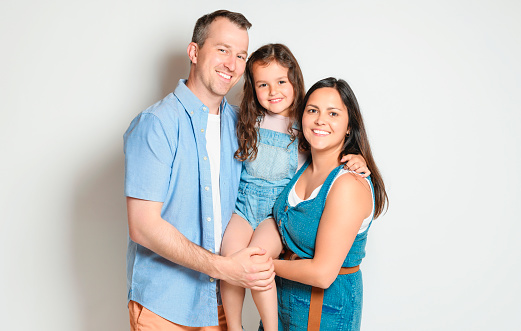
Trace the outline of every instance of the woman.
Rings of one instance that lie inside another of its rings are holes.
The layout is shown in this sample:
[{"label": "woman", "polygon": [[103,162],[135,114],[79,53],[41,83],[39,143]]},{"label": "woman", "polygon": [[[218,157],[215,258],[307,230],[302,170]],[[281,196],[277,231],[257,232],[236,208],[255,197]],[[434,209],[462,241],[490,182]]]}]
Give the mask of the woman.
[{"label": "woman", "polygon": [[[299,136],[299,149],[310,151],[310,158],[294,177],[275,203],[274,214],[286,251],[284,260],[273,261],[278,276],[279,330],[360,330],[362,299],[362,280],[359,265],[364,256],[367,233],[372,220],[381,214],[387,202],[387,197],[382,179],[373,158],[357,101],[353,92],[345,81],[327,77],[313,85],[306,95],[298,115],[302,130]],[[340,158],[348,154],[361,154],[371,172],[371,179],[362,177],[342,168]]]}]

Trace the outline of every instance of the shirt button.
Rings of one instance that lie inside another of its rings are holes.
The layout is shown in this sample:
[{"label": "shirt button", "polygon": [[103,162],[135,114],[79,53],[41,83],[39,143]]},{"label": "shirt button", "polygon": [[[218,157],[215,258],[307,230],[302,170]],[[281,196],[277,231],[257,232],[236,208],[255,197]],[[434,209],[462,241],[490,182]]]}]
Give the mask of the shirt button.
[{"label": "shirt button", "polygon": [[200,131],[204,133],[204,129],[200,129],[202,130]]},{"label": "shirt button", "polygon": [[210,278],[209,280],[210,282],[214,282],[214,278]]},{"label": "shirt button", "polygon": [[206,186],[204,187],[205,191],[208,191],[210,189],[208,188],[210,187]]},{"label": "shirt button", "polygon": [[212,249],[208,249],[209,252],[213,253],[213,250]]},{"label": "shirt button", "polygon": [[284,210],[286,212],[288,210],[288,206],[286,206]]},{"label": "shirt button", "polygon": [[209,159],[205,156],[204,155],[203,160],[207,161],[205,160]]},{"label": "shirt button", "polygon": [[192,115],[195,113],[192,111],[189,113]]},{"label": "shirt button", "polygon": [[207,108],[205,107],[201,108],[204,110],[202,111],[206,111]]},{"label": "shirt button", "polygon": [[206,219],[209,223],[211,221],[211,217],[207,217],[207,219]]}]

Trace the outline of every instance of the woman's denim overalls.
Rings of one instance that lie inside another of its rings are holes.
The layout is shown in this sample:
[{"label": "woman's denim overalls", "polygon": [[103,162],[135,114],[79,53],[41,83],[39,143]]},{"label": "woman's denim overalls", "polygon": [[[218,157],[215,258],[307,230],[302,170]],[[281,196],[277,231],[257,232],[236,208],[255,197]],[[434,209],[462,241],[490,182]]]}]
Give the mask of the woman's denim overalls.
[{"label": "woman's denim overalls", "polygon": [[[309,160],[294,177],[276,201],[274,208],[274,215],[285,246],[304,259],[314,258],[315,244],[317,232],[329,189],[342,166],[336,168],[330,173],[316,197],[302,202],[293,207],[288,204],[288,194],[308,165]],[[360,330],[363,291],[361,269],[353,274],[339,275],[329,288],[325,289],[320,328],[322,330]],[[289,331],[306,330],[307,325],[311,290],[311,286],[276,276],[277,285],[279,312],[279,330]],[[357,234],[349,252],[341,267],[353,267],[359,265],[365,255],[365,248],[369,227],[364,232]]]}]

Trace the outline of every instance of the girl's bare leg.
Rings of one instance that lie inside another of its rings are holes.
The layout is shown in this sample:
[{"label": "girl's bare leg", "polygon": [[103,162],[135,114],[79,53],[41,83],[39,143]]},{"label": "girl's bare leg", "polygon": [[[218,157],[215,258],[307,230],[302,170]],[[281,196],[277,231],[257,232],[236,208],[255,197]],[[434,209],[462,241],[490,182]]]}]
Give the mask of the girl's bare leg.
[{"label": "girl's bare leg", "polygon": [[[249,223],[237,214],[233,214],[223,236],[221,251],[221,255],[225,256],[229,256],[242,249],[247,247],[252,237],[253,229]],[[226,317],[227,326],[229,331],[242,330],[242,310],[245,292],[245,288],[231,285],[222,280],[220,284],[221,292],[221,296]]]},{"label": "girl's bare leg", "polygon": [[[282,244],[276,223],[275,223],[274,219],[270,218],[263,221],[256,229],[251,240],[250,246],[260,247],[266,250],[268,252],[263,256],[256,256],[251,258],[256,262],[261,262],[255,259],[265,261],[270,257],[277,259],[282,249]],[[265,331],[278,331],[278,312],[277,293],[274,281],[272,289],[265,291],[251,291],[253,299],[259,312],[263,325]]]}]

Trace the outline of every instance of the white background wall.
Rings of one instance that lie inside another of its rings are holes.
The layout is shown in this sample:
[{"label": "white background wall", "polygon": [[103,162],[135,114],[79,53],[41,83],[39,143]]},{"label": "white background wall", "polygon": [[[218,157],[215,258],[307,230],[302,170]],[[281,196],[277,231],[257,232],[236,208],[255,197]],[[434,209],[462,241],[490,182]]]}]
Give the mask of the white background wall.
[{"label": "white background wall", "polygon": [[[376,158],[384,177],[390,199],[390,211],[373,225],[363,266],[365,291],[362,330],[516,330],[521,326],[521,262],[520,181],[521,79],[521,4],[517,1],[294,1],[120,1],[10,0],[0,2],[0,158],[0,308],[1,330],[127,330],[125,259],[127,232],[123,184],[122,134],[136,114],[174,89],[178,79],[188,76],[188,60],[185,52],[196,18],[221,7],[242,12],[252,22],[250,52],[267,42],[286,42],[300,62],[308,88],[317,80],[330,75],[346,79],[358,95]],[[257,325],[254,308],[248,303],[245,324],[250,331]],[[233,90],[230,99],[237,103],[240,87]]]}]

